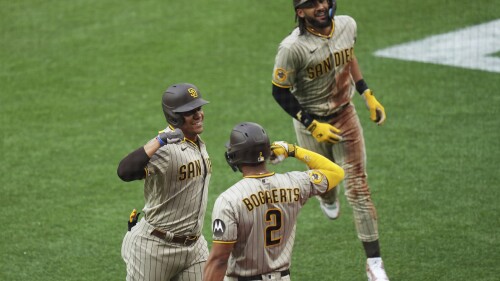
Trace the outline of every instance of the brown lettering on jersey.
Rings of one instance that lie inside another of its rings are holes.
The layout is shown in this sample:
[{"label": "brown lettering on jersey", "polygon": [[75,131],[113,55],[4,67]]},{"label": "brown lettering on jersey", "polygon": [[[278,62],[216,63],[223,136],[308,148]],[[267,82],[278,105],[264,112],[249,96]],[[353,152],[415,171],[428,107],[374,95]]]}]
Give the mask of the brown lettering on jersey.
[{"label": "brown lettering on jersey", "polygon": [[280,202],[285,202],[289,201],[287,199],[287,190],[285,189],[281,189],[279,190],[280,192]]},{"label": "brown lettering on jersey", "polygon": [[295,202],[299,201],[300,195],[300,188],[280,188],[276,189],[261,191],[257,192],[242,200],[246,207],[248,211],[252,211],[257,207],[262,206],[267,204],[280,203],[288,203]]},{"label": "brown lettering on jersey", "polygon": [[261,204],[256,194],[252,194],[250,197],[251,200],[255,207],[259,207]]},{"label": "brown lettering on jersey", "polygon": [[179,176],[178,179],[182,181],[187,179],[196,177],[201,175],[201,165],[200,160],[195,160],[197,161],[190,162],[186,165],[181,165],[179,168],[179,173],[178,171]]},{"label": "brown lettering on jersey", "polygon": [[194,163],[195,167],[197,176],[198,175],[202,174],[201,173],[201,165],[200,161],[197,161]]},{"label": "brown lettering on jersey", "polygon": [[272,198],[271,194],[269,190],[266,190],[265,193],[266,200],[266,204],[268,203],[272,203]]},{"label": "brown lettering on jersey", "polygon": [[259,199],[261,204],[266,204],[267,202],[266,203],[265,193],[263,192],[259,192],[258,195]]},{"label": "brown lettering on jersey", "polygon": [[178,179],[181,180],[185,180],[186,178],[186,165],[182,165],[181,167],[180,165],[179,171],[179,175]]},{"label": "brown lettering on jersey", "polygon": [[352,47],[348,49],[344,49],[334,53],[335,61],[335,66],[337,67],[341,65],[344,65],[350,62],[354,57],[354,50]]},{"label": "brown lettering on jersey", "polygon": [[252,211],[254,208],[254,207],[248,198],[245,198],[242,200],[243,202],[246,206],[248,210],[248,211]]},{"label": "brown lettering on jersey", "polygon": [[300,190],[298,188],[294,188],[296,189],[293,189],[294,197],[293,196],[293,201],[298,202],[300,197]]},{"label": "brown lettering on jersey", "polygon": [[211,173],[212,171],[212,164],[210,158],[206,158],[207,167],[208,173]]},{"label": "brown lettering on jersey", "polygon": [[273,202],[278,202],[278,190],[276,189],[275,189],[271,190],[271,191]]},{"label": "brown lettering on jersey", "polygon": [[195,166],[193,162],[189,162],[191,163],[188,163],[188,178],[190,178],[194,177],[195,173],[194,174],[195,169],[194,168]]},{"label": "brown lettering on jersey", "polygon": [[307,69],[308,76],[310,79],[314,79],[332,70],[333,67],[332,66],[331,58],[330,56],[328,57],[320,63]]}]

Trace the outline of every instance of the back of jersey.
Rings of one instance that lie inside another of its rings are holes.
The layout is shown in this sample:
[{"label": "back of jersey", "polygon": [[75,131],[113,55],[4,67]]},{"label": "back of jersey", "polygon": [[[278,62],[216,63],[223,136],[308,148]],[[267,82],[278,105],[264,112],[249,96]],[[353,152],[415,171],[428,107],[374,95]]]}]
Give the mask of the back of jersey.
[{"label": "back of jersey", "polygon": [[[214,207],[212,218],[214,222],[214,243],[221,242],[236,242],[228,266],[228,276],[243,276],[256,275],[274,271],[281,271],[289,268],[295,235],[296,222],[299,211],[308,199],[317,192],[311,183],[307,172],[290,172],[283,174],[271,174],[246,178],[240,181],[219,196]],[[217,231],[217,225],[221,229],[223,224],[223,231]]]}]

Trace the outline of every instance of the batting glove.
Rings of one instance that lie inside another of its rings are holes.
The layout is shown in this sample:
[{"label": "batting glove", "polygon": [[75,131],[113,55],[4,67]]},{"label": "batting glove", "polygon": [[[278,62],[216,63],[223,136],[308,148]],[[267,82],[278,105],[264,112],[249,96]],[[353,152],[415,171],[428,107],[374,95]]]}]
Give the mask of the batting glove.
[{"label": "batting glove", "polygon": [[129,232],[132,228],[132,227],[136,225],[140,214],[139,212],[138,214],[136,208],[135,210],[134,208],[129,217],[128,224],[128,230]]},{"label": "batting glove", "polygon": [[156,138],[160,144],[160,146],[163,146],[167,144],[177,143],[181,142],[184,138],[184,135],[182,131],[178,128],[174,129],[176,130],[171,131],[163,130],[164,131],[159,131],[159,135]]},{"label": "batting glove", "polygon": [[364,97],[366,104],[370,112],[370,119],[379,125],[383,124],[386,118],[386,115],[384,107],[379,103],[373,94],[373,92],[369,89],[368,89],[363,92],[362,96]]},{"label": "batting glove", "polygon": [[307,129],[318,142],[325,142],[336,143],[342,140],[342,138],[339,134],[340,130],[333,126],[327,123],[321,123],[315,120],[307,127]]},{"label": "batting glove", "polygon": [[278,164],[284,160],[288,157],[294,157],[296,148],[294,144],[288,144],[287,142],[283,141],[276,141],[271,144],[271,150],[270,163],[273,164]]}]

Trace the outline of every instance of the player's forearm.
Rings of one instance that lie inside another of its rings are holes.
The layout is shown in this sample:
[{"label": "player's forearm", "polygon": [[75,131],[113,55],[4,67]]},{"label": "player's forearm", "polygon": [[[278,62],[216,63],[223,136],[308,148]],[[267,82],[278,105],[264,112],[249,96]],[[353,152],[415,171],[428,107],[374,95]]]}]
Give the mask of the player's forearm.
[{"label": "player's forearm", "polygon": [[159,142],[155,137],[154,139],[152,139],[143,147],[145,151],[149,158],[151,158],[161,146]]},{"label": "player's forearm", "polygon": [[353,78],[354,82],[357,82],[363,78],[358,62],[356,57],[355,57],[351,60],[350,65],[350,71],[351,75]]},{"label": "player's forearm", "polygon": [[307,127],[312,123],[313,119],[309,115],[302,107],[298,101],[293,95],[288,88],[282,88],[277,86],[273,84],[273,88],[272,93],[274,98],[279,105],[291,116],[296,119]]},{"label": "player's forearm", "polygon": [[150,159],[143,146],[128,155],[120,161],[117,171],[118,176],[124,181],[131,181],[145,178],[145,168]]},{"label": "player's forearm", "polygon": [[358,62],[356,58],[355,58],[350,62],[351,66],[350,71],[352,77],[355,82],[355,87],[357,91],[360,95],[363,95],[369,88],[367,84],[363,78]]},{"label": "player's forearm", "polygon": [[227,268],[227,260],[225,261],[218,259],[209,259],[204,269],[203,278],[204,281],[221,281],[224,279]]},{"label": "player's forearm", "polygon": [[311,169],[319,170],[323,174],[327,177],[328,181],[328,188],[330,189],[338,185],[344,178],[344,170],[338,165],[331,161],[325,157],[315,152],[306,149],[301,147],[296,146],[295,151],[295,157],[303,162]]},{"label": "player's forearm", "polygon": [[118,176],[124,181],[130,181],[137,180],[145,178],[145,168],[150,159],[154,154],[161,146],[158,140],[154,138],[145,145],[126,156],[119,164],[117,171]]}]

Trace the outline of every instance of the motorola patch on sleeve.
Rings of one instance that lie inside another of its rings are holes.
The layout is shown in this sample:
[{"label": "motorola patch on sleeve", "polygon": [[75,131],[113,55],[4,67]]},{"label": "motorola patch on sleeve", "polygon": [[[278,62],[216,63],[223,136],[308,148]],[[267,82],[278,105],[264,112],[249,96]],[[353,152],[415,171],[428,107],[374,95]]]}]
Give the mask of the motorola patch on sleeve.
[{"label": "motorola patch on sleeve", "polygon": [[220,219],[216,219],[213,221],[213,225],[212,229],[213,235],[219,237],[223,235],[226,229],[225,223],[221,220]]}]

